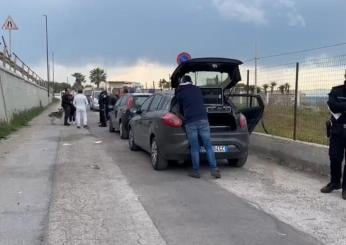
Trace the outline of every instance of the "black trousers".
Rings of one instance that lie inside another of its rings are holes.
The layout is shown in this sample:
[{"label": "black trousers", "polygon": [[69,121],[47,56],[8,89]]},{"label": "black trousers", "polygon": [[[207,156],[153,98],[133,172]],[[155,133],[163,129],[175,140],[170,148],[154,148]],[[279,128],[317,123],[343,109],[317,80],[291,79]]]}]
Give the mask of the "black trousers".
[{"label": "black trousers", "polygon": [[104,107],[100,107],[99,114],[100,112],[100,121],[101,125],[106,125],[106,120],[105,109]]},{"label": "black trousers", "polygon": [[[337,135],[336,134],[332,134],[330,140],[330,144],[329,153],[330,159],[331,181],[332,183],[339,184],[341,180],[342,174],[342,166],[344,158],[346,155],[346,138],[342,133]],[[342,186],[345,191],[346,189],[346,165],[345,163],[343,174],[343,179]]]},{"label": "black trousers", "polygon": [[70,122],[74,122],[75,121],[76,109],[74,106],[70,106],[70,113],[69,120]]},{"label": "black trousers", "polygon": [[68,120],[70,116],[71,110],[70,106],[65,106],[64,108],[63,106],[64,112],[64,124],[68,124]]}]

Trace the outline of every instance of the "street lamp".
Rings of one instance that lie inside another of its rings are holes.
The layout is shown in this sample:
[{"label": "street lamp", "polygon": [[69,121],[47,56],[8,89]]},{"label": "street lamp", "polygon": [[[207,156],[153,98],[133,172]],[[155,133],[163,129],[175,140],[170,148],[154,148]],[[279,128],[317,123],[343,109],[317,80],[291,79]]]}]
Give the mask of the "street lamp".
[{"label": "street lamp", "polygon": [[48,97],[50,96],[49,93],[49,83],[50,79],[49,72],[49,54],[48,37],[48,22],[47,15],[42,15],[45,17],[45,21],[46,35],[46,51],[47,67],[47,85]]}]

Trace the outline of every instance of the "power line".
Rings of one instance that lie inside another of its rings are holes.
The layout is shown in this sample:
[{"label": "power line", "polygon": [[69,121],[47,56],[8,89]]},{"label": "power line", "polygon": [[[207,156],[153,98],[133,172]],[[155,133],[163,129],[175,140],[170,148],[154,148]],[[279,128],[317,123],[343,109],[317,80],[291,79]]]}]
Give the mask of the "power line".
[{"label": "power line", "polygon": [[341,42],[343,43],[338,43],[331,45],[327,45],[319,47],[307,49],[298,50],[294,51],[287,52],[275,54],[254,58],[249,59],[244,61],[245,62],[253,61],[256,59],[264,59],[278,57],[285,56],[302,53],[314,51],[324,49],[331,48],[335,47],[342,46],[346,45],[346,42]]}]

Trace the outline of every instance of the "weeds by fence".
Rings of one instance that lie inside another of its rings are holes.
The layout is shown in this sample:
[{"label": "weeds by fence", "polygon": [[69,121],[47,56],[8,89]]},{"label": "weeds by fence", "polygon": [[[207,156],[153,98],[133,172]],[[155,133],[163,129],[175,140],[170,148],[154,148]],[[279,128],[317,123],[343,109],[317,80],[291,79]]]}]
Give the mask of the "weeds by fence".
[{"label": "weeds by fence", "polygon": [[[243,81],[249,81],[247,88],[251,91],[260,93],[265,103],[266,107],[263,119],[266,128],[270,134],[288,138],[321,144],[328,144],[328,138],[326,137],[325,122],[329,119],[330,115],[327,107],[328,93],[332,87],[343,84],[346,67],[346,55],[343,55],[335,57],[305,60],[301,62],[270,66],[257,66],[257,86],[255,86],[255,68],[251,67],[242,71]],[[263,132],[262,126],[258,126],[257,131]]]}]

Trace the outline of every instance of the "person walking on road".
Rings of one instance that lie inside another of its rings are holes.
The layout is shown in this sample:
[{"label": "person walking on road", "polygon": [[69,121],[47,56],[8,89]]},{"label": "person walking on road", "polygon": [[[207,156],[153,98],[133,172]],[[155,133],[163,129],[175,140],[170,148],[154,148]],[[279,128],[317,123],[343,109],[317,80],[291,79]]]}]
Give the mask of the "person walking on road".
[{"label": "person walking on road", "polygon": [[83,119],[83,127],[86,128],[87,128],[87,107],[89,103],[87,98],[83,93],[82,89],[78,89],[78,94],[74,96],[73,105],[75,106],[76,110],[76,118],[77,128],[80,128],[81,126],[81,116]]},{"label": "person walking on road", "polygon": [[[344,85],[333,87],[329,95],[329,98],[327,103],[332,114],[330,122],[331,122],[331,126],[329,130],[330,140],[329,154],[330,158],[330,167],[331,179],[330,183],[321,189],[321,193],[330,193],[334,191],[342,188],[342,198],[346,201],[346,163],[343,172],[343,179],[341,185],[342,171],[342,165],[344,160],[346,145],[346,81],[345,79]],[[344,78],[346,79],[346,73]]]},{"label": "person walking on road", "polygon": [[192,84],[191,76],[186,75],[181,79],[179,87],[176,92],[177,100],[180,107],[180,111],[184,117],[184,121],[186,132],[190,147],[193,169],[189,174],[190,177],[196,178],[200,178],[200,145],[199,138],[206,151],[207,156],[212,176],[216,178],[222,177],[218,168],[210,137],[210,129],[206,109],[204,105],[202,93],[200,89],[196,86]]},{"label": "person walking on road", "polygon": [[61,104],[64,110],[64,126],[70,126],[70,124],[68,122],[69,116],[70,118],[71,106],[70,97],[69,93],[69,89],[66,88],[64,94],[62,96],[62,104]]}]

